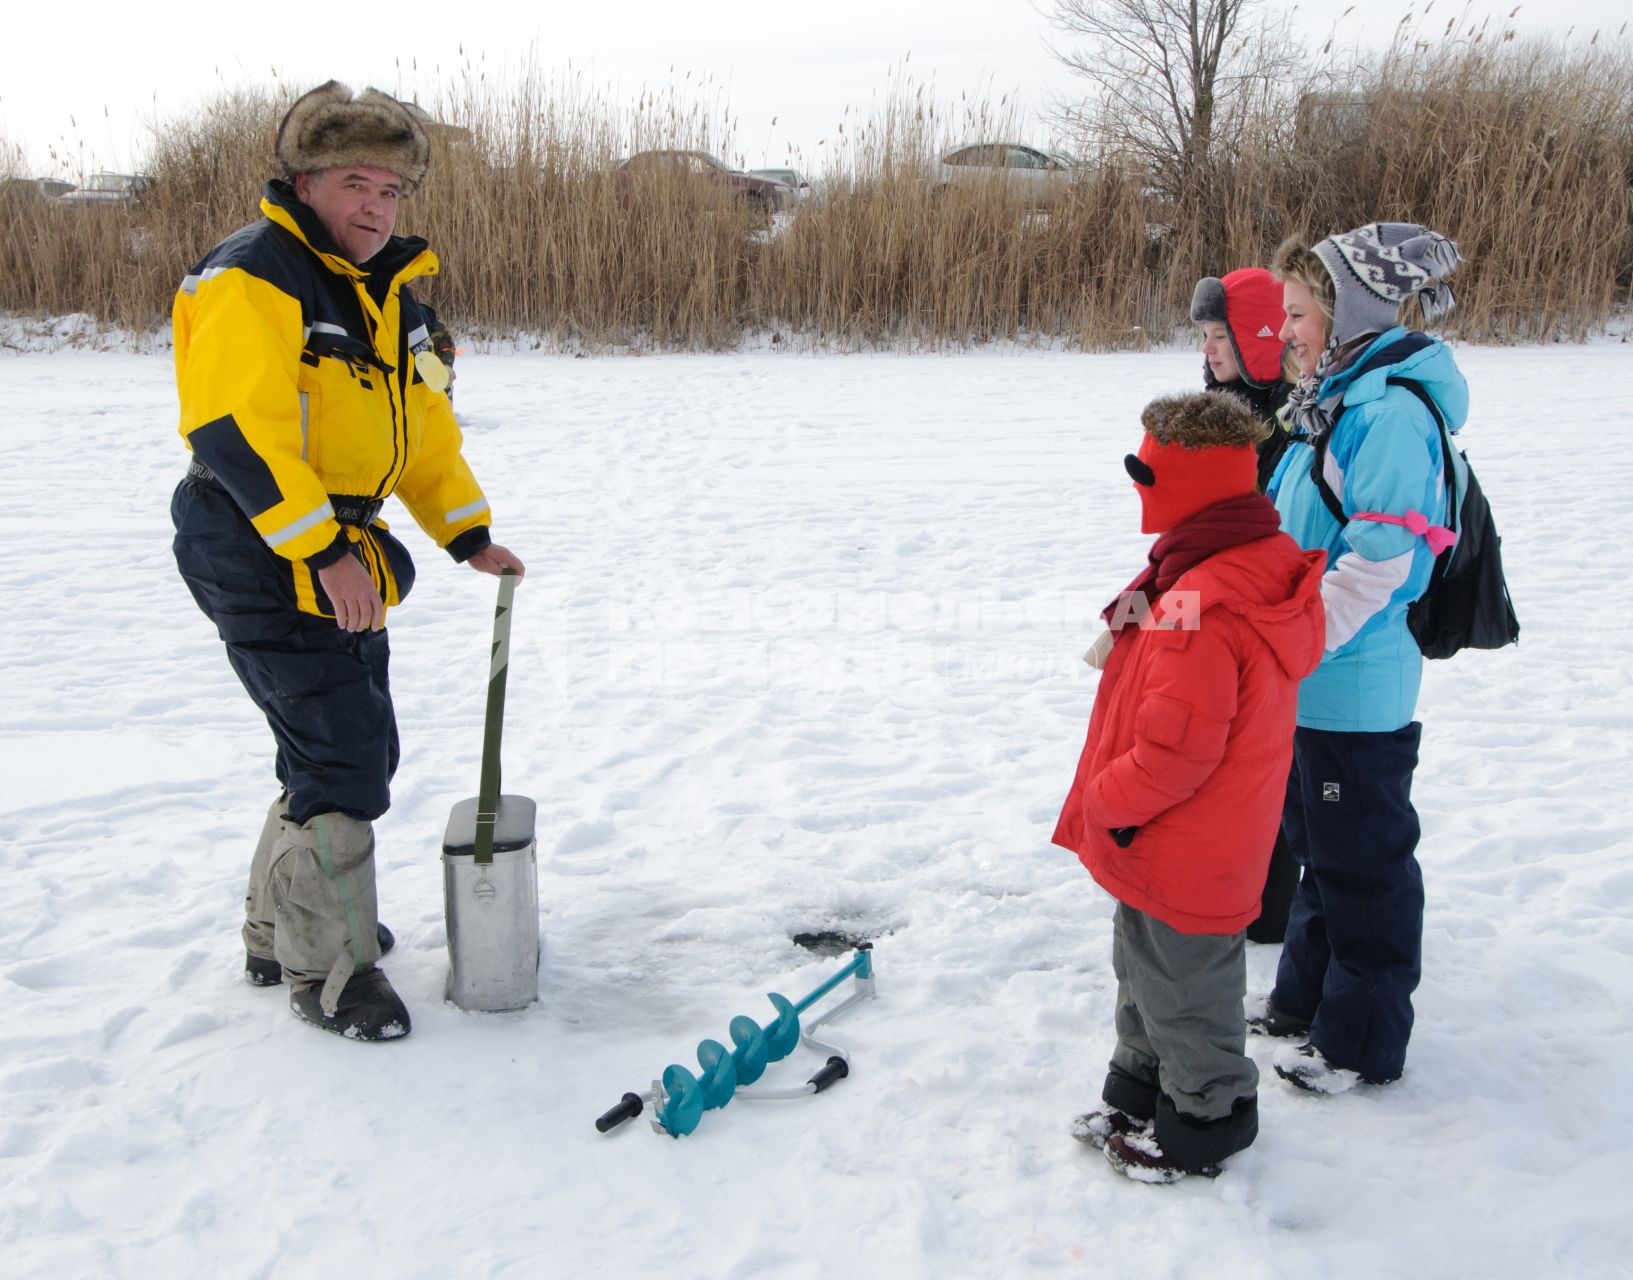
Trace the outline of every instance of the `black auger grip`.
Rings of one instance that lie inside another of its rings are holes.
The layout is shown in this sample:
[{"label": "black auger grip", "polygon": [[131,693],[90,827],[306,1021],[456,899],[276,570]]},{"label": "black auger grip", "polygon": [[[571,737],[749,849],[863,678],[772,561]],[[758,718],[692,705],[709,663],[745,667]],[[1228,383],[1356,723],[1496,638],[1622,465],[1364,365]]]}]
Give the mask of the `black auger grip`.
[{"label": "black auger grip", "polygon": [[837,1081],[848,1076],[848,1062],[842,1057],[835,1055],[829,1058],[826,1063],[807,1083],[814,1087],[814,1093],[820,1093]]},{"label": "black auger grip", "polygon": [[599,1133],[606,1133],[626,1121],[639,1115],[643,1109],[643,1100],[640,1095],[632,1092],[626,1092],[618,1103],[603,1114],[595,1121],[595,1127]]}]

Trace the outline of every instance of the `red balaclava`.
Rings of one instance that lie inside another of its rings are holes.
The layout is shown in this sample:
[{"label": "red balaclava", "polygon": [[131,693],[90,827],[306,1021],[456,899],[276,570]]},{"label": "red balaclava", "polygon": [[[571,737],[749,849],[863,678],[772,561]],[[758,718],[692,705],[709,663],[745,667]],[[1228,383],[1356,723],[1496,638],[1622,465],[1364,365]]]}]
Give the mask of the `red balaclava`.
[{"label": "red balaclava", "polygon": [[1141,416],[1147,430],[1137,455],[1127,455],[1124,465],[1134,482],[1142,507],[1141,531],[1148,534],[1168,532],[1206,508],[1227,499],[1256,492],[1256,439],[1261,427],[1238,399],[1220,392],[1154,401]]}]

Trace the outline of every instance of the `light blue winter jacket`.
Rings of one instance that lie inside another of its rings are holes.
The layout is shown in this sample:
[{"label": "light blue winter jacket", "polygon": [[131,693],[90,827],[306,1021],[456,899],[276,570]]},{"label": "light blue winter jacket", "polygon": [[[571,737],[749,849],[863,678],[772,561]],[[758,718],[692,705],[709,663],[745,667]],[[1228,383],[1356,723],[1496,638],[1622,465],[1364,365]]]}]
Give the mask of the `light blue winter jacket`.
[{"label": "light blue winter jacket", "polygon": [[[1405,622],[1406,609],[1426,588],[1434,561],[1425,539],[1400,526],[1353,519],[1341,526],[1328,510],[1311,475],[1312,445],[1296,433],[1266,488],[1281,515],[1282,527],[1305,549],[1325,549],[1329,559],[1321,587],[1327,622],[1326,652],[1318,669],[1301,683],[1297,723],[1302,727],[1336,731],[1393,731],[1411,722],[1421,681],[1422,655]],[[1399,325],[1377,337],[1350,366],[1322,383],[1322,404],[1341,400],[1345,409],[1332,432],[1324,475],[1346,512],[1423,513],[1431,524],[1445,525],[1447,507],[1439,431],[1428,410],[1407,388],[1386,385],[1389,377],[1408,377],[1424,385],[1455,434],[1467,418],[1469,390],[1447,347],[1438,340],[1396,363],[1355,376],[1372,354],[1407,335]]]}]

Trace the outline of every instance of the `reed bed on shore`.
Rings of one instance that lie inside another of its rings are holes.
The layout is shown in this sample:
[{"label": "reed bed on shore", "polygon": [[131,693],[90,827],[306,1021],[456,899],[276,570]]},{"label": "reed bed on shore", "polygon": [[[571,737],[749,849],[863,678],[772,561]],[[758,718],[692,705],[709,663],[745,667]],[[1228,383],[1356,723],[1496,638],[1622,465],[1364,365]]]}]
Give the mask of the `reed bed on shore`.
[{"label": "reed bed on shore", "polygon": [[[957,143],[1013,138],[1019,129],[1002,103],[943,106],[905,82],[840,137],[818,174],[821,196],[773,219],[738,191],[681,172],[632,180],[617,171],[620,158],[651,148],[732,153],[734,121],[703,85],[615,100],[570,74],[529,74],[504,85],[467,73],[421,104],[435,121],[431,178],[403,207],[398,230],[427,237],[444,266],[424,290],[464,341],[529,334],[541,344],[578,349],[729,350],[751,335],[786,334],[844,349],[889,345],[934,348],[1009,339],[1103,350],[1166,339],[1180,325],[1196,278],[1263,261],[1285,234],[1321,235],[1372,220],[1422,221],[1456,238],[1465,254],[1453,331],[1480,341],[1580,340],[1603,328],[1633,288],[1633,52],[1626,43],[1526,43],[1448,29],[1444,40],[1404,39],[1370,63],[1267,99],[1218,150],[1189,198],[1166,198],[1112,157],[1089,158],[1059,197],[1040,202],[1007,183],[938,186],[935,157]],[[39,317],[79,313],[134,331],[162,326],[179,278],[216,241],[249,219],[274,164],[271,139],[291,92],[255,87],[220,92],[191,116],[158,124],[145,166],[154,184],[133,202],[70,207],[11,180],[0,191],[0,310]]]}]

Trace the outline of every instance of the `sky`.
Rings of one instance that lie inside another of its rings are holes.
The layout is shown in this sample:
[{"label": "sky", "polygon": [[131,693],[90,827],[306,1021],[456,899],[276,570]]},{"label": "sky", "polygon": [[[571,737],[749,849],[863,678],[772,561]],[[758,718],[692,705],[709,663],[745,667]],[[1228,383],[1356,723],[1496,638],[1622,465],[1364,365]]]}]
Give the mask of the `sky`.
[{"label": "sky", "polygon": [[[43,3],[14,7],[0,51],[0,132],[15,167],[34,174],[132,168],[139,164],[152,122],[179,114],[224,88],[281,83],[304,89],[332,77],[426,99],[467,65],[492,79],[513,76],[528,58],[541,70],[631,101],[644,89],[675,86],[734,118],[732,159],[754,165],[783,163],[793,153],[804,167],[820,170],[826,149],[842,141],[837,128],[882,101],[895,77],[930,87],[946,103],[970,93],[1019,111],[1017,130],[1042,143],[1049,139],[1035,113],[1079,85],[1050,55],[1052,0],[830,0],[822,5],[755,0],[627,0],[614,4],[487,0],[421,6],[416,17],[395,17],[370,34],[335,27],[327,40],[311,20],[277,22],[266,7],[186,0],[143,6],[88,0],[68,8]],[[1341,21],[1346,42],[1381,46],[1401,19],[1424,10],[1405,1],[1370,6],[1364,19],[1344,0],[1305,0],[1299,7],[1277,6],[1314,47]],[[1522,33],[1613,30],[1623,22],[1619,0],[1551,0],[1511,19]],[[1424,26],[1438,34],[1451,14],[1504,22],[1514,4],[1474,0],[1463,7],[1430,4]]]}]

